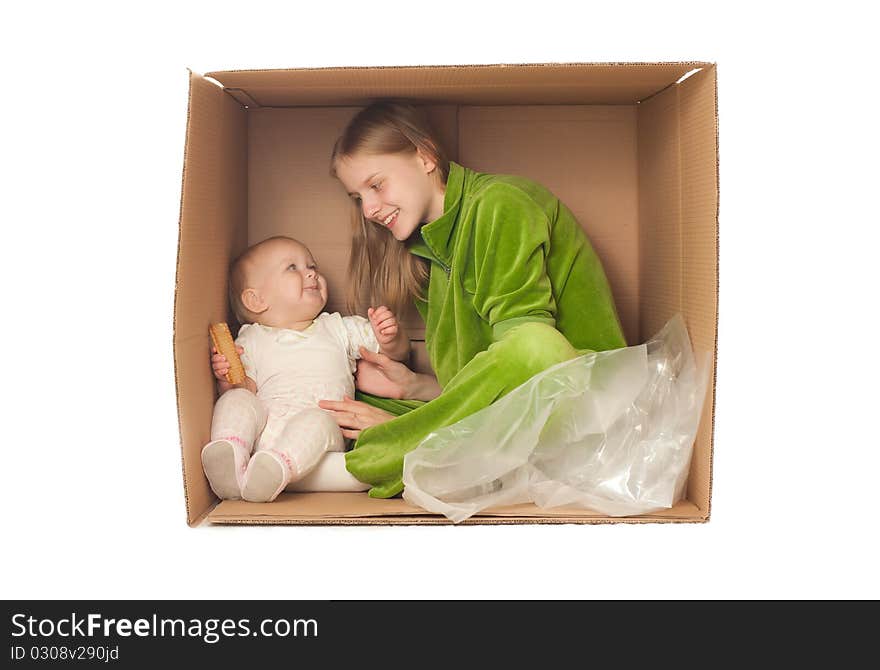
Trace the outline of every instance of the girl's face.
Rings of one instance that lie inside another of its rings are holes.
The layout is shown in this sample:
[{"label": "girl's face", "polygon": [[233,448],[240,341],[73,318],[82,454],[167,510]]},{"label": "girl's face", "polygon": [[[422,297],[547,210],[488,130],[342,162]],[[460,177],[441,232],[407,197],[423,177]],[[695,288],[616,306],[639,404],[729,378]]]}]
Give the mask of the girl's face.
[{"label": "girl's face", "polygon": [[337,160],[336,172],[337,176],[351,197],[359,204],[366,220],[387,228],[398,241],[405,241],[422,224],[438,219],[443,213],[444,186],[437,177],[436,163],[418,152],[408,153],[372,155],[363,153]]}]

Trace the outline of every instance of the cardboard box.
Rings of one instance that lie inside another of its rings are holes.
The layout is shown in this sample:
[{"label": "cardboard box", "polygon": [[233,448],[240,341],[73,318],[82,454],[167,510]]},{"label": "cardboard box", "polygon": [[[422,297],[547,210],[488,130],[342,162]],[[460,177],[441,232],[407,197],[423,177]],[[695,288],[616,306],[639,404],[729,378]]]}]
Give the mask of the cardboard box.
[{"label": "cardboard box", "polygon": [[[182,190],[174,323],[174,358],[188,523],[265,524],[444,524],[448,521],[398,499],[380,500],[353,493],[287,493],[268,504],[216,500],[201,469],[200,450],[208,440],[216,391],[209,363],[208,324],[232,319],[225,290],[229,261],[249,245],[282,233],[305,241],[319,260],[329,285],[328,311],[342,311],[348,250],[349,204],[342,187],[329,174],[329,156],[334,140],[357,110],[374,99],[394,96],[425,106],[452,159],[477,171],[521,174],[544,184],[572,209],[604,262],[629,344],[641,344],[677,312],[683,314],[696,351],[716,353],[718,289],[718,176],[716,66],[711,63],[573,64],[314,69],[213,72],[203,76],[191,72]],[[571,507],[543,510],[528,504],[490,510],[464,523],[704,522],[710,515],[715,374],[713,368],[689,475],[686,499],[664,512],[638,517],[614,518]],[[415,365],[429,371],[423,343],[424,329],[414,311],[404,318],[416,348]]]}]

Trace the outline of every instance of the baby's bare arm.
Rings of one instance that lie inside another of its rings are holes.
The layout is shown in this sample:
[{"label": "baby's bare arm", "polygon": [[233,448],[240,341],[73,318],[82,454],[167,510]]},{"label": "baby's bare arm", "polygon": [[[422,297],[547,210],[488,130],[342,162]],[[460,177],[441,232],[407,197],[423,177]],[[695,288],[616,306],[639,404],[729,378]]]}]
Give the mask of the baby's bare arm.
[{"label": "baby's bare arm", "polygon": [[385,345],[380,345],[380,352],[397,361],[402,362],[407,362],[410,354],[410,341],[401,328],[390,343]]},{"label": "baby's bare arm", "polygon": [[410,353],[410,341],[404,330],[399,324],[396,315],[387,307],[381,306],[377,308],[369,308],[368,317],[379,344],[381,353],[397,361],[407,361]]},{"label": "baby's bare arm", "polygon": [[[216,348],[212,347],[212,355],[211,362],[214,375],[218,383],[218,388],[221,395],[227,391],[234,388],[245,388],[253,393],[257,393],[257,386],[255,381],[247,376],[241,384],[232,384],[226,380],[225,376],[229,370],[230,366],[228,361],[225,356],[217,352]],[[243,348],[238,346],[236,348],[240,356],[243,352]]]}]

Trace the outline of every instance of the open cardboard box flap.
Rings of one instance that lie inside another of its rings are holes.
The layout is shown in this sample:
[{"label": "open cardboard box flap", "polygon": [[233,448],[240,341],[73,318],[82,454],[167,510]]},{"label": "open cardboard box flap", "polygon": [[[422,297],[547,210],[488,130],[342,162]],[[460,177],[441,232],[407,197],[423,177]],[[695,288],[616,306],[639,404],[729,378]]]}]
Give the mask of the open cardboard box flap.
[{"label": "open cardboard box flap", "polygon": [[[341,187],[329,175],[329,156],[333,142],[359,107],[382,97],[406,98],[425,107],[452,160],[478,171],[521,174],[544,184],[572,209],[604,263],[629,344],[638,344],[657,332],[676,312],[683,315],[696,351],[716,354],[718,287],[718,168],[716,66],[710,63],[574,64],[311,69],[191,73],[182,191],[174,320],[175,369],[188,522],[309,524],[448,523],[400,499],[377,500],[351,493],[287,493],[268,505],[216,500],[203,474],[199,454],[209,435],[216,390],[208,361],[208,324],[232,319],[225,296],[228,263],[249,245],[279,233],[304,240],[319,260],[331,293],[326,311],[342,311],[348,250],[349,203]],[[662,513],[617,519],[570,506],[545,510],[529,505],[492,509],[470,519],[468,523],[574,523],[666,521],[700,522],[709,519],[715,386],[713,368],[691,465],[685,499]],[[414,310],[402,319],[413,341],[415,367],[430,371],[424,348],[424,327]]]}]

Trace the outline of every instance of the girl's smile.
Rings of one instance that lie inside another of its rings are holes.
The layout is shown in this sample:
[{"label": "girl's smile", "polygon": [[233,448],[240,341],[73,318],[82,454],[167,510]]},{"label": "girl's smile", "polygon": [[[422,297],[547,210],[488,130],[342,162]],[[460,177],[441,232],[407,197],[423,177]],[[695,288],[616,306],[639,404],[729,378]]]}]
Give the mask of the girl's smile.
[{"label": "girl's smile", "polygon": [[393,226],[397,219],[397,218],[400,211],[399,207],[381,221],[381,222],[385,227],[390,228]]}]

